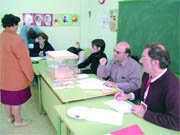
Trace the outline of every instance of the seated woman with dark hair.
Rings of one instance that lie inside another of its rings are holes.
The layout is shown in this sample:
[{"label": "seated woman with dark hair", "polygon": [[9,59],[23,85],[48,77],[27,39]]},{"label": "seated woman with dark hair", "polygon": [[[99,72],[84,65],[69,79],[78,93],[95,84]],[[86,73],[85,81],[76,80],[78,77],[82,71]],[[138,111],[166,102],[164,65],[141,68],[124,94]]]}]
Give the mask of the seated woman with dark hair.
[{"label": "seated woman with dark hair", "polygon": [[46,53],[44,52],[49,51],[54,51],[54,49],[48,41],[48,37],[45,33],[41,33],[37,35],[38,39],[38,42],[34,44],[34,48],[32,49],[30,49],[30,56],[33,57],[42,56],[46,56]]},{"label": "seated woman with dark hair", "polygon": [[[91,55],[82,63],[78,64],[78,68],[80,69],[79,72],[81,73],[96,74],[97,74],[97,69],[99,65],[99,61],[102,57],[103,58],[107,59],[107,57],[105,53],[104,54],[105,44],[104,40],[100,39],[96,39],[92,41],[91,44]],[[90,65],[90,69],[81,69],[84,68],[89,65]]]}]

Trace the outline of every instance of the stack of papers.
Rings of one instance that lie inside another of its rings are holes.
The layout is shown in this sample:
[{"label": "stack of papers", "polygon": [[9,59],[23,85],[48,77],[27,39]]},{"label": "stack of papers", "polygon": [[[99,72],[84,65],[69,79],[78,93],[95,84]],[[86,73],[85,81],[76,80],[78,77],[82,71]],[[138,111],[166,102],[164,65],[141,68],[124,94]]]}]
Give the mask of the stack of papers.
[{"label": "stack of papers", "polygon": [[108,87],[104,85],[105,81],[102,81],[95,78],[89,78],[85,79],[77,81],[78,85],[76,85],[82,89],[93,89],[98,90],[96,89],[103,90],[107,89],[112,90],[113,88]]},{"label": "stack of papers", "polygon": [[132,105],[131,105],[128,103],[124,101],[122,101],[110,100],[103,103],[109,106],[113,109],[119,112],[124,113],[130,113],[131,111]]},{"label": "stack of papers", "polygon": [[103,109],[91,108],[90,111],[85,119],[89,121],[98,122],[108,124],[116,125],[120,126],[122,125],[123,117],[123,113],[116,112],[108,110]]},{"label": "stack of papers", "polygon": [[78,119],[82,119],[90,121],[103,123],[108,124],[116,125],[120,126],[122,125],[123,117],[123,113],[116,112],[108,110],[95,108],[90,108],[82,106],[76,106],[74,107],[73,107],[67,110],[67,115],[71,117],[71,118]]}]

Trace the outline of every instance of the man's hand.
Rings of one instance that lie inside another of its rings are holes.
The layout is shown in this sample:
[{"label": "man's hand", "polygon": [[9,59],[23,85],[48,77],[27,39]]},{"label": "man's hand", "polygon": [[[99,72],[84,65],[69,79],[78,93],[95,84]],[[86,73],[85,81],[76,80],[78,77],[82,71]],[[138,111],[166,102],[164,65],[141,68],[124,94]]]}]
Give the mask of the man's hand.
[{"label": "man's hand", "polygon": [[76,42],[77,47],[80,48],[80,42]]},{"label": "man's hand", "polygon": [[99,61],[102,66],[103,66],[107,63],[107,59],[105,58],[101,58]]},{"label": "man's hand", "polygon": [[139,117],[143,118],[146,111],[146,110],[143,109],[143,106],[139,105],[134,105],[131,110],[132,112],[133,113],[137,115]]},{"label": "man's hand", "polygon": [[112,88],[112,87],[116,87],[116,83],[111,81],[108,81],[104,83],[104,85]]},{"label": "man's hand", "polygon": [[128,100],[131,96],[130,94],[126,94],[122,91],[117,93],[116,93],[114,97],[115,100],[120,101]]}]

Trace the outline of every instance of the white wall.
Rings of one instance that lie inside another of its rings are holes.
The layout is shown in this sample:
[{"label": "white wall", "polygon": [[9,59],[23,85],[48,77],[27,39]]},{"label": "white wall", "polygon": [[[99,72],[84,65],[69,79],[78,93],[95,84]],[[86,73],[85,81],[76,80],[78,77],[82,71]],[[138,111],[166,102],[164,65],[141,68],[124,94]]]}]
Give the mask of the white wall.
[{"label": "white wall", "polygon": [[105,0],[105,3],[102,5],[101,6],[98,2],[98,0],[89,0],[88,3],[88,11],[91,11],[91,17],[88,17],[88,26],[91,26],[89,27],[88,28],[88,33],[87,38],[89,45],[92,40],[96,38],[101,38],[105,40],[106,46],[105,52],[107,55],[109,59],[113,58],[113,48],[115,48],[116,44],[116,40],[117,32],[110,32],[110,29],[108,28],[104,28],[102,23],[102,19],[107,13],[111,9],[117,9],[118,7],[118,0]]},{"label": "white wall", "polygon": [[[70,46],[75,45],[76,40],[81,42],[81,47],[85,48],[89,48],[91,45],[91,41],[96,38],[100,38],[104,39],[106,43],[106,47],[105,52],[107,54],[108,58],[112,58],[113,56],[113,49],[116,45],[116,32],[112,32],[111,33],[109,29],[104,29],[103,25],[98,23],[98,18],[103,16],[105,12],[118,7],[118,0],[106,0],[104,4],[100,5],[97,0],[45,0],[47,1],[41,0],[32,0],[28,1],[24,0],[1,0],[0,8],[0,12],[3,13],[76,13],[80,14],[80,26],[48,27],[40,27],[44,32],[48,34],[49,38],[49,42],[56,48],[54,49],[66,49]],[[89,15],[88,11],[91,11],[91,18]],[[2,32],[3,28],[1,26],[0,28],[0,32]]]},{"label": "white wall", "polygon": [[[1,0],[0,8],[0,12],[3,13],[76,13],[80,14],[80,6],[81,0],[45,0],[47,1],[41,0],[32,0],[28,1],[24,0]],[[49,41],[55,48],[56,49],[67,49],[68,46],[74,45],[76,41],[80,41],[80,34],[81,34],[80,30],[80,26],[65,26],[63,27],[40,27],[49,37]],[[1,26],[0,31],[0,33],[3,29]],[[19,27],[18,34],[19,32],[21,27]]]}]

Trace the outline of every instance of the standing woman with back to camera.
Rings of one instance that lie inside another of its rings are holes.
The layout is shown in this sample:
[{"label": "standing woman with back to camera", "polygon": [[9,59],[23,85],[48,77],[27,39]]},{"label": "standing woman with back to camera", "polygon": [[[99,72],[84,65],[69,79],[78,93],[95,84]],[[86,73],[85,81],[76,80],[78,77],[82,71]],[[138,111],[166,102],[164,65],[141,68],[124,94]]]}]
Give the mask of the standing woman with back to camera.
[{"label": "standing woman with back to camera", "polygon": [[30,124],[32,122],[29,120],[23,120],[21,117],[21,105],[25,103],[31,97],[30,86],[34,76],[31,60],[30,59],[28,50],[24,41],[16,32],[18,29],[18,23],[20,22],[20,18],[11,14],[6,14],[2,19],[2,25],[4,29],[2,33],[0,35],[0,83],[1,99],[1,103],[4,104],[6,112],[8,119],[8,123],[13,123],[14,121],[14,127],[23,126]]}]

